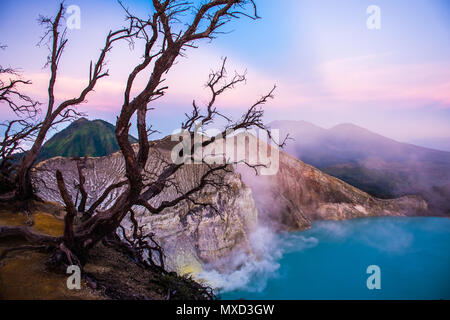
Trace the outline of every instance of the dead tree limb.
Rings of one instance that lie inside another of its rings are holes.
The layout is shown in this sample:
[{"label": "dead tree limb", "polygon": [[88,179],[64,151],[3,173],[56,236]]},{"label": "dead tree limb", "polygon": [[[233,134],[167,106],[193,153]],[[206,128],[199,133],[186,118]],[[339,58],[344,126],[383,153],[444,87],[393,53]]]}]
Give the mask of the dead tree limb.
[{"label": "dead tree limb", "polygon": [[79,183],[75,185],[77,186],[75,187],[79,189],[81,196],[80,202],[77,209],[80,213],[84,214],[86,210],[86,203],[88,199],[88,194],[85,188],[85,184],[86,180],[84,175],[83,172],[83,168],[85,167],[86,163],[86,159],[82,159],[84,160],[77,160],[77,162],[76,162],[79,180]]},{"label": "dead tree limb", "polygon": [[70,196],[66,188],[64,180],[61,171],[57,170],[56,172],[56,176],[58,188],[65,205],[66,213],[64,220],[64,234],[63,238],[65,242],[69,245],[73,245],[74,236],[73,227],[74,218],[76,217],[77,212]]},{"label": "dead tree limb", "polygon": [[[72,229],[75,206],[67,193],[62,175],[58,175],[59,188],[68,212],[66,222],[68,230],[57,248],[54,260],[64,263],[76,257],[83,262],[94,245],[120,229],[121,223],[135,205],[142,205],[149,209],[150,213],[157,214],[184,201],[191,201],[196,205],[195,195],[208,186],[223,186],[217,173],[227,171],[227,166],[209,166],[197,184],[187,190],[178,190],[179,194],[174,199],[165,201],[154,208],[148,204],[173,184],[174,178],[184,164],[169,164],[151,180],[145,174],[151,146],[148,137],[147,113],[151,102],[164,96],[168,88],[164,84],[164,77],[170,70],[178,57],[183,56],[186,48],[194,48],[200,39],[213,39],[228,22],[242,16],[258,19],[255,2],[247,0],[214,0],[204,1],[198,8],[183,0],[152,1],[154,11],[148,19],[139,18],[124,7],[129,27],[125,29],[108,35],[105,46],[98,61],[92,69],[89,84],[78,98],[66,101],[54,108],[53,88],[60,55],[66,43],[58,37],[58,27],[61,14],[54,20],[43,21],[51,24],[53,48],[49,62],[52,72],[49,88],[49,98],[48,117],[39,133],[33,151],[38,150],[43,139],[42,134],[61,111],[83,102],[86,94],[91,91],[97,80],[108,74],[103,69],[104,59],[113,42],[121,39],[145,42],[142,61],[130,72],[125,88],[123,104],[116,123],[116,136],[124,161],[126,173],[126,181],[111,185],[94,203],[87,212],[92,216]],[[206,109],[206,114],[201,114],[199,107],[194,103],[193,116],[185,121],[185,128],[192,137],[196,134],[195,125],[198,119],[204,124],[211,123],[217,115],[224,117],[214,106],[217,96],[245,80],[245,75],[237,75],[229,82],[222,85],[226,73],[224,60],[221,70],[210,77],[209,81],[212,97]],[[260,107],[272,96],[274,89],[249,108],[239,121],[234,122],[227,118],[229,123],[220,135],[223,139],[228,135],[229,129],[249,129],[253,127],[267,129],[262,121],[263,111]],[[151,234],[142,235],[142,226],[135,226],[133,234],[138,236],[133,242],[138,250],[157,250],[157,245],[152,240]],[[132,116],[136,116],[139,142],[136,150],[128,140]],[[105,210],[94,212],[114,189],[124,187],[122,191]],[[186,26],[180,23],[180,17],[193,12],[192,21]],[[147,75],[143,86],[135,85],[136,77]],[[207,146],[215,142],[217,137],[209,137],[202,142],[202,146]],[[196,158],[193,152],[186,157]]]},{"label": "dead tree limb", "polygon": [[66,29],[62,28],[65,9],[65,5],[61,3],[57,14],[54,18],[40,17],[40,23],[45,27],[45,32],[39,44],[46,43],[49,50],[49,55],[47,59],[47,64],[50,69],[50,77],[48,87],[48,100],[45,114],[43,119],[40,124],[39,130],[32,146],[21,160],[20,165],[17,171],[16,183],[17,185],[16,198],[20,200],[26,200],[32,197],[33,193],[30,175],[30,171],[36,160],[40,150],[49,130],[57,123],[68,121],[81,114],[74,108],[86,100],[87,95],[93,91],[99,80],[109,75],[109,71],[106,69],[106,59],[107,55],[111,50],[114,43],[121,40],[126,40],[135,36],[133,23],[126,27],[115,31],[110,31],[106,37],[104,45],[95,63],[92,60],[89,67],[89,74],[88,83],[81,91],[77,97],[65,100],[56,105],[55,92],[55,87],[57,80],[59,65],[65,48],[68,42],[66,35]]}]

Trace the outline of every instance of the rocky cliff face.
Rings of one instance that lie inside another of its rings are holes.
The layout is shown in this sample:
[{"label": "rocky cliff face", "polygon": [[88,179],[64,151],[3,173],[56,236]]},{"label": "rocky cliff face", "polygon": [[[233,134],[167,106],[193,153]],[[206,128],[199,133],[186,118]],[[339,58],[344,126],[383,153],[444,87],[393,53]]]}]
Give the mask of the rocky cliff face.
[{"label": "rocky cliff face", "polygon": [[[401,198],[389,200],[379,199],[372,196],[299,160],[280,150],[279,155],[279,169],[277,175],[265,176],[256,176],[254,171],[243,165],[237,166],[237,172],[240,172],[245,183],[252,189],[260,220],[278,230],[300,230],[310,227],[312,220],[339,220],[362,217],[379,216],[405,216],[426,214],[427,204],[421,197],[413,196],[406,196]],[[248,139],[256,139],[251,135]]]},{"label": "rocky cliff face", "polygon": [[[197,201],[214,204],[220,214],[207,207],[196,209],[187,203],[165,210],[160,215],[152,215],[141,207],[134,208],[139,222],[146,232],[155,234],[154,238],[165,249],[167,266],[183,274],[200,272],[205,264],[211,265],[221,270],[226,270],[226,264],[221,266],[225,258],[236,252],[243,252],[251,253],[249,235],[260,223],[278,231],[307,229],[313,220],[338,220],[361,217],[380,216],[403,216],[424,214],[428,208],[426,202],[418,197],[411,196],[390,200],[378,199],[340,180],[330,176],[280,151],[279,156],[279,170],[275,175],[265,176],[256,176],[254,170],[244,165],[239,165],[236,169],[237,173],[227,173],[224,177],[227,187],[218,192],[213,189],[206,189],[197,195]],[[56,169],[61,170],[73,199],[78,198],[75,186],[78,182],[76,160],[58,157],[40,163],[33,174],[34,183],[41,198],[62,203],[54,177]],[[84,174],[86,178],[85,188],[90,196],[87,203],[87,207],[111,184],[124,180],[124,162],[119,152],[106,157],[96,158],[88,158],[85,163]],[[167,139],[154,143],[147,166],[148,179],[160,173],[169,157],[169,153],[173,145]],[[174,182],[183,190],[187,190],[197,182],[206,168],[202,165],[186,165],[176,176]],[[176,188],[170,187],[151,204],[156,205],[162,201],[173,199],[177,193]],[[106,200],[101,210],[113,204],[115,198],[124,190],[116,189]],[[123,221],[124,227],[131,226],[130,221]],[[248,139],[257,139],[250,135]]]},{"label": "rocky cliff face", "polygon": [[[206,263],[212,265],[235,251],[251,252],[248,240],[248,234],[257,224],[257,211],[254,204],[251,190],[241,182],[239,173],[227,173],[224,178],[229,188],[225,188],[219,192],[211,188],[206,189],[197,196],[197,201],[212,204],[219,209],[220,215],[207,207],[194,210],[192,205],[185,203],[173,208],[165,209],[160,215],[152,215],[141,207],[134,207],[139,224],[144,227],[144,232],[153,233],[156,241],[164,248],[166,255],[166,264],[169,268],[182,274],[199,272]],[[33,174],[33,180],[39,196],[43,199],[62,203],[55,180],[55,172],[58,168],[63,174],[69,191],[73,200],[77,198],[78,173],[75,159],[58,157],[43,162],[39,164]],[[86,179],[85,187],[89,196],[87,208],[97,199],[110,184],[123,180],[125,171],[124,162],[120,153],[116,153],[109,156],[98,158],[87,158],[83,172]],[[201,165],[186,165],[175,177],[175,182],[181,190],[187,190],[197,182],[206,168]],[[169,150],[162,145],[157,148],[152,148],[147,167],[149,180],[155,174],[161,171],[169,156]],[[155,205],[164,200],[172,200],[178,192],[173,187],[169,187],[166,191],[151,204]],[[104,210],[114,203],[114,200],[124,189],[116,189],[98,210]],[[122,223],[125,227],[131,226],[131,222],[127,219]],[[225,267],[217,265],[218,269]]]},{"label": "rocky cliff face", "polygon": [[325,129],[304,121],[276,121],[268,125],[274,129],[279,129],[282,136],[288,134],[294,139],[287,142],[285,151],[297,158],[374,196],[384,198],[394,198],[410,194],[416,194],[422,196],[427,202],[429,206],[428,214],[450,216],[450,153],[399,142],[380,135],[358,126],[351,124],[341,124],[329,129]]}]

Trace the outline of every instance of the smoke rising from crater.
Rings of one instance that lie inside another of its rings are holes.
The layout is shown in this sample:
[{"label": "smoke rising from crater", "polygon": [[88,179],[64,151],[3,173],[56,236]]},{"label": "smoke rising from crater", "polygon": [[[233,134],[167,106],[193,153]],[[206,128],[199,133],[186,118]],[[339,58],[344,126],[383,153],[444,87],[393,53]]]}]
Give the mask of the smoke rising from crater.
[{"label": "smoke rising from crater", "polygon": [[239,290],[244,290],[252,292],[260,292],[264,290],[269,279],[281,276],[278,272],[280,266],[279,261],[284,254],[294,251],[304,250],[316,246],[319,241],[313,237],[304,237],[297,234],[287,237],[277,233],[267,227],[260,226],[249,235],[249,239],[252,250],[252,254],[248,254],[241,252],[226,258],[221,262],[226,264],[234,271],[226,273],[222,273],[214,269],[208,269],[207,265],[204,271],[194,277],[203,282],[218,290],[222,293]]}]

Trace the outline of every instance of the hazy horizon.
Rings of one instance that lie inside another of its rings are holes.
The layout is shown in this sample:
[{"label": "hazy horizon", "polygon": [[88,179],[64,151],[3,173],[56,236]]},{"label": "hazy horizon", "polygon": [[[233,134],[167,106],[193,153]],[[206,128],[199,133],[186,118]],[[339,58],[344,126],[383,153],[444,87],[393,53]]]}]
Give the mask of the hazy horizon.
[{"label": "hazy horizon", "polygon": [[[386,136],[378,132],[375,132],[361,126],[348,122],[338,123],[335,125],[328,127],[323,127],[316,124],[312,122],[303,120],[291,120],[284,119],[280,120],[274,120],[268,123],[269,126],[274,123],[279,122],[292,122],[305,123],[316,127],[325,130],[330,130],[337,126],[348,125],[353,125],[360,128],[367,130],[374,134],[381,135],[382,137],[394,140],[400,143],[412,144],[417,146],[435,150],[439,151],[450,152],[450,144],[448,145],[446,144],[447,140],[443,141],[442,148],[429,146],[426,144],[415,143],[411,142],[407,142],[394,139],[392,137]],[[149,138],[152,140],[157,140],[169,136],[173,132],[159,132]],[[47,140],[53,137],[56,133],[60,132],[65,129],[71,125],[71,123],[67,123],[66,125],[61,127],[55,131],[50,134]],[[81,117],[91,121],[102,120],[114,125],[116,123],[101,118],[97,118]],[[137,132],[131,132],[132,137],[137,137]],[[273,129],[277,129],[275,126]],[[81,118],[76,119],[80,120]]]},{"label": "hazy horizon", "polygon": [[[275,84],[278,86],[274,99],[265,106],[267,122],[286,119],[307,121],[324,128],[329,128],[341,123],[352,123],[397,141],[450,151],[450,4],[443,0],[424,1],[350,0],[344,5],[331,1],[286,0],[284,7],[267,0],[256,1],[261,19],[255,22],[245,18],[234,22],[225,30],[234,32],[219,35],[212,43],[202,42],[197,50],[188,50],[186,58],[181,58],[167,77],[169,88],[167,96],[155,102],[149,116],[154,128],[168,134],[179,127],[194,98],[201,104],[208,98],[203,86],[210,70],[219,66],[222,57],[228,56],[228,73],[247,70],[248,82],[218,100],[218,107],[237,118],[241,112]],[[49,69],[43,69],[47,52],[45,48],[35,46],[43,32],[37,21],[39,14],[52,16],[56,13],[59,1],[34,2],[20,1],[2,1],[0,13],[0,28],[4,31],[0,42],[8,47],[0,52],[0,65],[21,68],[24,78],[34,81],[26,90],[31,96],[45,104]],[[90,60],[95,58],[107,32],[123,25],[123,11],[115,1],[95,1],[80,0],[66,5],[78,5],[81,11],[81,29],[68,30],[68,46],[61,62],[56,92],[59,100],[75,95],[87,80]],[[111,76],[100,80],[95,91],[88,96],[88,102],[78,107],[91,119],[100,118],[114,124],[121,104],[125,80],[132,67],[139,61],[139,43],[131,53],[126,44],[117,44],[107,60]],[[381,26],[380,30],[369,30],[366,25],[368,7],[374,4],[380,8]],[[145,17],[151,6],[142,0],[124,1],[131,10]],[[11,119],[11,113],[4,108],[0,111],[1,119]],[[136,134],[134,126],[131,133]]]}]

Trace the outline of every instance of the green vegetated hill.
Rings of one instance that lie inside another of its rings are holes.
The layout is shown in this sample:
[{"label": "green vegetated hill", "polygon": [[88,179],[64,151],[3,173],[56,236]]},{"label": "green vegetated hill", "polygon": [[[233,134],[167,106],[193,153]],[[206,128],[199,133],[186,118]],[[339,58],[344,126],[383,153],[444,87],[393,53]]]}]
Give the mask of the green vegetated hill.
[{"label": "green vegetated hill", "polygon": [[[43,145],[39,158],[40,161],[57,156],[70,157],[80,157],[85,156],[96,157],[105,156],[120,150],[115,135],[115,126],[103,120],[96,120],[90,121],[85,118],[80,118],[63,130],[57,133]],[[137,139],[131,136],[128,139],[133,143],[137,143]]]}]

